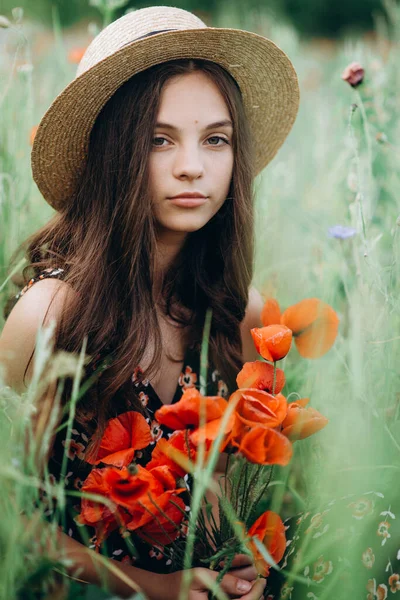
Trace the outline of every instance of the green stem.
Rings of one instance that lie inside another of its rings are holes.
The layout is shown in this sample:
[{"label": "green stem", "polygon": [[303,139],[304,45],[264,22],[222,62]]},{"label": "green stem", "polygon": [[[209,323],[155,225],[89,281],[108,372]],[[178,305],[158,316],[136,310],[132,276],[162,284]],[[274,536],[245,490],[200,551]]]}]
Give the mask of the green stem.
[{"label": "green stem", "polygon": [[200,363],[200,392],[202,396],[206,395],[207,383],[208,356],[208,354],[210,333],[211,329],[212,315],[212,309],[208,308],[206,313],[203,334],[201,350]]},{"label": "green stem", "polygon": [[274,367],[273,378],[272,395],[275,395],[276,380],[277,372],[277,364],[275,360],[274,363]]},{"label": "green stem", "polygon": [[257,507],[258,503],[260,502],[262,498],[265,493],[266,492],[271,480],[273,471],[273,465],[272,465],[270,470],[269,475],[267,482],[263,485],[259,494],[255,501],[253,503],[253,507]]},{"label": "green stem", "polygon": [[238,513],[240,492],[242,481],[244,471],[246,467],[246,464],[244,460],[242,464],[239,478],[236,492],[235,505],[235,509],[236,513]]},{"label": "green stem", "polygon": [[225,479],[224,483],[225,495],[227,495],[227,485],[229,468],[230,464],[230,459],[231,455],[232,454],[228,453],[225,468]]}]

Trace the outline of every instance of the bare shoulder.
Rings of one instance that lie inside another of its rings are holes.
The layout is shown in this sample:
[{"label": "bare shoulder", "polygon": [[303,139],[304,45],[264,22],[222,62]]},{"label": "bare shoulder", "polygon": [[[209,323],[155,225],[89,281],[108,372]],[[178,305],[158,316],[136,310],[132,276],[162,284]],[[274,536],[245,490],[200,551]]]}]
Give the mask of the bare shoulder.
[{"label": "bare shoulder", "polygon": [[256,288],[252,287],[249,290],[249,296],[245,316],[240,326],[241,331],[243,354],[243,362],[252,361],[257,359],[258,355],[254,345],[250,331],[253,328],[262,326],[261,319],[261,313],[264,303],[264,302],[260,293]]},{"label": "bare shoulder", "polygon": [[70,285],[61,280],[48,278],[37,282],[21,297],[13,308],[7,319],[0,336],[0,361],[5,368],[6,383],[21,393],[25,388],[24,381],[24,374],[35,348],[37,333],[40,327],[47,325],[50,321],[58,319],[65,303],[70,299],[73,292]]}]

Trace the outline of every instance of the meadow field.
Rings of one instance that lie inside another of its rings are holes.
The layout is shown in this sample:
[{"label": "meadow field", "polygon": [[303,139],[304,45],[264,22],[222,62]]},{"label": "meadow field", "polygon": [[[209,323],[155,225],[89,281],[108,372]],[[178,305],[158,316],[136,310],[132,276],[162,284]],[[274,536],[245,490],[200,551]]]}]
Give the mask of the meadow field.
[{"label": "meadow field", "polygon": [[[238,14],[225,3],[212,25],[244,28],[268,36],[289,55],[299,75],[301,98],[299,116],[283,148],[256,181],[256,253],[255,284],[265,298],[273,296],[284,308],[306,298],[317,297],[331,305],[340,317],[339,334],[333,347],[324,357],[314,360],[302,358],[295,349],[283,362],[287,382],[283,392],[290,401],[302,396],[329,419],[327,428],[297,444],[289,467],[276,467],[264,505],[288,517],[345,496],[357,498],[369,493],[384,499],[392,516],[400,505],[397,489],[400,467],[400,108],[400,11],[388,4],[391,20],[390,31],[383,19],[377,18],[375,31],[361,39],[301,41],[294,30],[275,22],[258,10]],[[53,31],[27,21],[18,10],[0,17],[0,307],[4,306],[10,294],[18,292],[10,277],[23,269],[22,259],[10,268],[9,261],[18,244],[49,219],[53,211],[43,200],[31,176],[30,157],[33,130],[56,95],[75,77],[77,55],[91,40],[87,22],[64,31],[55,17]],[[47,582],[54,563],[40,547],[48,542],[37,535],[39,481],[32,460],[24,454],[24,441],[46,354],[46,336],[40,340],[42,356],[30,389],[21,397],[2,384],[0,388],[0,515],[0,598],[10,600],[14,598],[63,597]],[[356,60],[365,70],[363,83],[354,88],[340,77],[346,66]],[[304,598],[337,599],[333,586],[305,592]],[[359,598],[387,598],[366,587],[368,577],[360,577]],[[78,590],[71,581],[65,597],[78,598]],[[112,597],[104,592],[89,590],[86,598]],[[360,572],[363,568],[360,554],[349,558]],[[381,584],[394,574],[386,570],[382,568]],[[100,21],[89,26],[90,33],[102,26]],[[28,527],[20,515],[23,511],[30,518]],[[0,329],[5,322],[0,313]]]}]

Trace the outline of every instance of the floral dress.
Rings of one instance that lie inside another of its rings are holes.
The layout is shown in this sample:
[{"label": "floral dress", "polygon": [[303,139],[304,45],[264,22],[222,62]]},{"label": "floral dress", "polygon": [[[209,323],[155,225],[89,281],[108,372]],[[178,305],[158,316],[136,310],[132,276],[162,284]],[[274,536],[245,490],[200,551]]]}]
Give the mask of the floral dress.
[{"label": "floral dress", "polygon": [[[46,498],[47,506],[46,517],[50,519],[56,517],[64,530],[68,535],[93,549],[98,548],[95,532],[93,528],[79,524],[77,520],[80,510],[80,501],[79,494],[68,496],[68,492],[78,493],[94,466],[83,459],[90,440],[84,427],[74,419],[69,442],[66,442],[66,415],[58,429],[48,466],[50,482],[54,483],[64,478],[65,489],[67,493],[65,511],[59,511],[50,498]],[[155,413],[163,404],[147,379],[143,379],[141,369],[137,367],[131,377],[132,395],[132,405],[125,395],[123,399],[118,397],[112,402],[113,418],[133,410],[133,401],[136,396],[142,404],[144,417],[149,425],[152,439],[148,446],[141,450],[136,451],[134,461],[143,467],[150,461],[153,449],[160,438],[168,438],[174,431],[159,424],[155,418]],[[152,546],[142,540],[132,532],[127,539],[119,530],[114,530],[101,546],[101,552],[116,560],[153,572],[166,573],[174,569],[170,555],[166,556],[161,547]],[[179,401],[184,391],[199,386],[200,349],[197,344],[187,350],[172,403]],[[208,368],[207,395],[228,396],[228,388],[216,369]],[[29,290],[37,281],[47,278],[63,278],[64,271],[58,268],[45,270],[39,275],[31,279],[15,298],[16,301]],[[180,525],[180,538],[184,544],[187,528],[187,518]],[[183,496],[189,506],[190,500],[190,481],[187,475],[184,481],[189,492]],[[94,371],[102,360],[101,355],[91,367]]]},{"label": "floral dress", "polygon": [[333,500],[316,510],[310,510],[285,521],[287,544],[286,553],[279,565],[281,572],[271,570],[265,593],[266,600],[383,600],[400,597],[400,510],[399,501],[390,491],[387,495],[377,491],[370,491],[357,495],[349,495]]}]

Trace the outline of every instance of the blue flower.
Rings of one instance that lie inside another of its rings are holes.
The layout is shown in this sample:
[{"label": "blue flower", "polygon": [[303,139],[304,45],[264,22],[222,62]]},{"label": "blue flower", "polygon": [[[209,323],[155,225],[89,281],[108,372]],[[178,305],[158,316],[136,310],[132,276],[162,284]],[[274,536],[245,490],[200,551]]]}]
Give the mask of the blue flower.
[{"label": "blue flower", "polygon": [[336,225],[334,226],[329,228],[328,232],[330,237],[331,237],[344,240],[353,237],[357,233],[355,229],[350,227],[340,225]]}]

